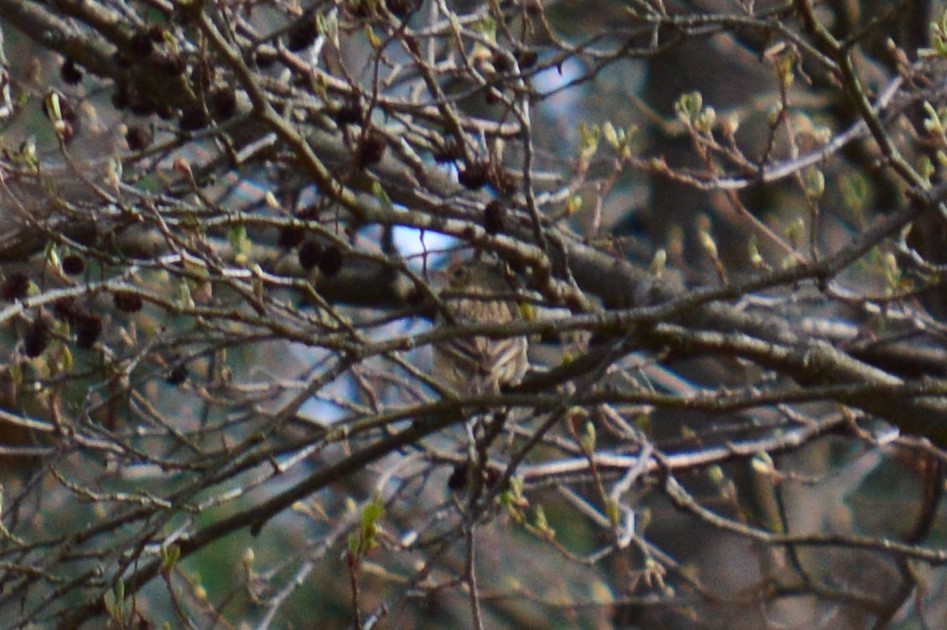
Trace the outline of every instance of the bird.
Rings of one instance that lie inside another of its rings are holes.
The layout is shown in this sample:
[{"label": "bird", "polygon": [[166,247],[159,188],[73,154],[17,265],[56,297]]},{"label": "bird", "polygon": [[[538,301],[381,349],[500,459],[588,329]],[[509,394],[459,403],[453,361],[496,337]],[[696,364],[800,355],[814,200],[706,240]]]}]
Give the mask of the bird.
[{"label": "bird", "polygon": [[[521,381],[529,366],[527,356],[528,342],[526,336],[495,338],[479,335],[457,335],[434,343],[434,377],[441,383],[448,385],[459,395],[469,395],[498,393],[505,387],[516,385]],[[438,293],[445,307],[457,324],[506,324],[520,319],[517,304],[508,296],[514,289],[499,263],[487,260],[478,260],[471,262],[458,262],[448,268],[446,286]],[[442,314],[437,318],[442,325],[446,319]]]}]

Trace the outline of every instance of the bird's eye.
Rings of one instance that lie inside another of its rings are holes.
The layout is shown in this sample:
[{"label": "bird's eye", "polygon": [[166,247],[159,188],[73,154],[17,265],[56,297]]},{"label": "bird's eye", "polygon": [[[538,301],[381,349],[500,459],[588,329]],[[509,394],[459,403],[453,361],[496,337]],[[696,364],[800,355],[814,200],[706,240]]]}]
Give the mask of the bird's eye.
[{"label": "bird's eye", "polygon": [[450,279],[451,283],[456,285],[462,283],[466,280],[468,273],[468,268],[464,266],[459,266],[450,271]]}]

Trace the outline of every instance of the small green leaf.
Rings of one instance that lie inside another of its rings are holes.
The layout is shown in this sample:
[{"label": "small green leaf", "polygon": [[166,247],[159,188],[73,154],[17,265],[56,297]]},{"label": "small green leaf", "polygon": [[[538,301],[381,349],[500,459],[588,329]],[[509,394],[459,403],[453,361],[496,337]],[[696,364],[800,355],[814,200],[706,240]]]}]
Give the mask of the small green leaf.
[{"label": "small green leaf", "polygon": [[371,25],[366,24],[363,30],[365,34],[367,40],[369,44],[372,48],[377,50],[380,46],[381,42]]},{"label": "small green leaf", "polygon": [[372,193],[380,203],[384,209],[389,211],[393,209],[393,205],[389,196],[383,186],[379,181],[376,180],[372,182]]},{"label": "small green leaf", "polygon": [[246,569],[251,569],[255,561],[255,553],[252,547],[247,547],[243,556],[243,563]]},{"label": "small green leaf", "polygon": [[361,520],[363,529],[375,527],[378,521],[384,517],[385,511],[384,505],[378,496],[373,501],[367,504],[363,510]]},{"label": "small green leaf", "polygon": [[535,511],[535,523],[537,527],[541,530],[548,528],[548,521],[542,506],[536,506]]},{"label": "small green leaf", "polygon": [[621,143],[615,128],[610,121],[606,121],[602,127],[602,135],[606,142],[614,149],[619,149]]},{"label": "small green leaf", "polygon": [[804,173],[803,181],[806,196],[812,200],[817,200],[821,198],[825,190],[825,178],[822,170],[814,167],[809,167]]},{"label": "small green leaf", "polygon": [[693,91],[681,95],[675,105],[676,112],[687,122],[693,124],[702,108],[702,94],[698,91]]},{"label": "small green leaf", "polygon": [[700,230],[698,233],[699,240],[703,248],[711,258],[716,259],[719,257],[718,247],[712,235],[706,230]]},{"label": "small green leaf", "polygon": [[228,239],[236,255],[239,255],[249,253],[251,244],[249,240],[245,225],[241,224],[233,224],[228,234]]},{"label": "small green leaf", "polygon": [[750,262],[754,267],[761,268],[766,267],[765,262],[760,252],[757,239],[755,234],[750,236],[748,243],[748,250]]},{"label": "small green leaf", "polygon": [[46,243],[45,252],[45,256],[50,265],[57,269],[61,268],[61,263],[57,245],[52,240]]},{"label": "small green leaf", "polygon": [[594,424],[590,421],[586,421],[584,428],[584,433],[581,439],[581,446],[586,453],[590,454],[594,452],[596,445],[597,436]]},{"label": "small green leaf", "polygon": [[610,498],[606,498],[605,504],[606,514],[610,523],[614,526],[618,526],[621,522],[621,512],[619,504],[614,500]]},{"label": "small green leaf", "polygon": [[179,546],[174,544],[161,548],[161,558],[162,572],[165,574],[169,574],[179,560],[181,552]]},{"label": "small green leaf", "polygon": [[579,154],[581,158],[586,160],[592,157],[597,151],[602,132],[598,125],[587,125],[581,122],[579,126],[580,148]]}]

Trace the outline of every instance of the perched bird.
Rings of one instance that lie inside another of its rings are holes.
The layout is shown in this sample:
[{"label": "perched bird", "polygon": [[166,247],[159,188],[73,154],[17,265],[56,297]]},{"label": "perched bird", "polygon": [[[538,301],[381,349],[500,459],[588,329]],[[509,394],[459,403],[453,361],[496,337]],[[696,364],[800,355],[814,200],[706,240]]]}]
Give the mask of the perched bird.
[{"label": "perched bird", "polygon": [[[491,338],[484,336],[459,335],[434,344],[434,376],[460,394],[498,393],[501,387],[518,384],[528,368],[526,337]],[[509,299],[512,287],[498,264],[485,261],[455,264],[449,268],[447,284],[440,292],[441,300],[459,325],[466,323],[487,324],[505,324],[519,319],[517,305]]]}]

